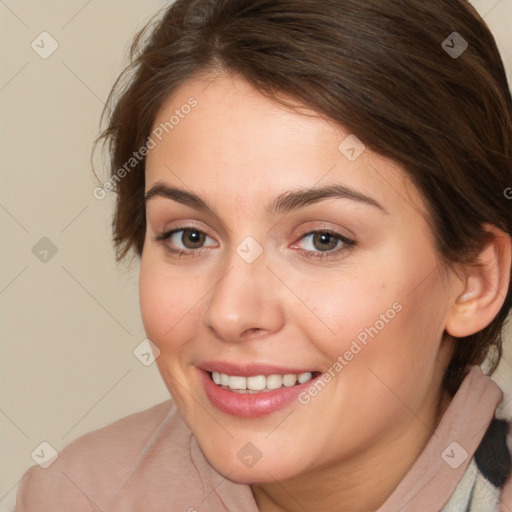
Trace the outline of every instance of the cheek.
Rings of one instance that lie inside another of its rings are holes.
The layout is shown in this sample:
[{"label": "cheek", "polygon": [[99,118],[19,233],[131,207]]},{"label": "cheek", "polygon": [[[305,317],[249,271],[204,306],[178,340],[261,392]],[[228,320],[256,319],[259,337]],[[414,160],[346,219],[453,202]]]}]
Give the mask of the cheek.
[{"label": "cheek", "polygon": [[[302,397],[301,404],[311,403],[313,408],[329,417],[333,426],[350,410],[351,419],[344,424],[345,438],[354,439],[354,446],[365,443],[384,429],[389,428],[410,416],[410,411],[420,411],[431,391],[431,386],[438,367],[437,357],[442,329],[442,308],[435,310],[435,295],[429,291],[407,296],[406,288],[395,281],[372,295],[361,296],[357,293],[348,294],[348,290],[342,290],[335,301],[328,303],[322,308],[318,299],[318,315],[325,319],[331,313],[329,326],[336,332],[329,336],[318,336],[318,320],[303,321],[301,328],[309,333],[308,338],[323,355],[325,375],[331,375],[324,391],[315,394],[311,391]],[[339,450],[344,450],[344,441],[340,439]],[[361,430],[361,425],[367,425],[366,429]],[[432,315],[425,314],[430,308]]]},{"label": "cheek", "polygon": [[151,264],[148,257],[143,255],[140,266],[139,285],[139,296],[141,313],[144,326],[147,335],[155,344],[159,345],[164,333],[171,325],[169,316],[168,301],[169,299],[164,280],[159,279],[159,273],[156,266]]},{"label": "cheek", "polygon": [[139,287],[140,308],[144,327],[147,336],[160,350],[162,354],[173,352],[179,349],[186,339],[183,329],[190,322],[189,318],[196,313],[194,306],[198,301],[198,288],[190,285],[191,281],[170,272],[170,267],[162,264],[158,259],[147,253],[143,255],[140,266]]},{"label": "cheek", "polygon": [[141,259],[139,279],[139,293],[141,314],[146,335],[158,348],[160,352],[156,360],[156,364],[164,382],[185,417],[189,415],[190,405],[183,391],[184,384],[187,380],[184,373],[188,365],[188,360],[183,355],[183,348],[194,336],[190,329],[191,319],[195,313],[193,305],[197,303],[196,292],[181,279],[170,272],[170,267],[159,261],[157,256],[147,251]]},{"label": "cheek", "polygon": [[353,272],[349,275],[341,275],[334,278],[330,275],[319,278],[301,287],[302,296],[306,297],[304,302],[311,305],[310,314],[298,305],[295,311],[295,320],[318,348],[332,360],[347,351],[355,341],[362,347],[367,346],[372,339],[380,338],[396,324],[403,313],[403,305],[396,281],[391,280],[383,281],[381,277],[374,276],[370,271]]},{"label": "cheek", "polygon": [[[308,333],[308,338],[324,356],[325,370],[329,368],[336,374],[349,371],[356,378],[367,379],[370,370],[389,378],[389,382],[399,386],[413,378],[417,378],[416,372],[433,371],[444,328],[444,320],[447,305],[444,298],[446,291],[440,278],[434,274],[418,285],[426,271],[424,264],[410,264],[405,257],[401,262],[395,258],[395,264],[386,266],[386,274],[374,266],[348,278],[318,280],[313,284],[302,289],[310,304],[314,304],[311,310],[316,316],[296,313],[295,318],[302,331]],[[394,261],[388,258],[382,261]]]}]

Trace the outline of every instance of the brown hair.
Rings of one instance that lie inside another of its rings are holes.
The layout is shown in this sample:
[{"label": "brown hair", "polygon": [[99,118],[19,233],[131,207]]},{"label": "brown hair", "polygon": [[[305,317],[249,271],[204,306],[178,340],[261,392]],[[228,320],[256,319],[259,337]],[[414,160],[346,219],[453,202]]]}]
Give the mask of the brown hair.
[{"label": "brown hair", "polygon": [[[496,226],[508,234],[512,233],[512,208],[505,192],[512,184],[512,102],[503,66],[492,34],[471,5],[462,0],[177,0],[137,35],[130,52],[131,63],[113,87],[109,100],[108,125],[100,138],[109,146],[111,170],[110,184],[116,184],[117,200],[112,229],[118,261],[132,250],[141,256],[146,228],[144,200],[144,158],[137,159],[120,180],[120,171],[138,149],[145,146],[157,113],[165,99],[183,83],[202,72],[221,70],[244,77],[263,94],[282,102],[282,97],[289,97],[346,127],[370,148],[401,163],[429,206],[428,213],[441,259],[448,264],[470,262],[487,241],[486,222]],[[491,346],[496,349],[495,366],[501,357],[501,330],[512,303],[511,286],[498,316],[483,330],[458,342],[445,377],[445,388],[452,393],[457,389],[470,364],[480,364]],[[450,55],[446,50],[455,46],[455,41],[466,41],[469,46],[461,55]]]}]

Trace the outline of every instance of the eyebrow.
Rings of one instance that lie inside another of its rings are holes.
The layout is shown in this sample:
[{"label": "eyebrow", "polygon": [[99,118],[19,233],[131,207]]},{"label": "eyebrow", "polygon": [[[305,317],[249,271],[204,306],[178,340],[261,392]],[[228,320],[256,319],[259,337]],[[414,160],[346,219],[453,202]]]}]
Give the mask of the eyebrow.
[{"label": "eyebrow", "polygon": [[376,200],[364,194],[342,185],[329,185],[324,187],[319,188],[301,189],[288,191],[282,194],[272,203],[267,208],[267,212],[272,215],[289,212],[327,199],[337,198],[338,199],[347,199],[363,203],[378,208],[387,214],[386,209]]},{"label": "eyebrow", "polygon": [[[387,210],[378,202],[374,199],[364,194],[342,185],[328,185],[328,186],[317,188],[290,190],[280,195],[266,207],[266,212],[270,215],[274,215],[287,213],[327,199],[335,198],[352,200],[372,206],[387,214]],[[217,216],[214,208],[196,194],[177,188],[168,186],[158,181],[145,195],[145,203],[156,197],[162,197],[173,200],[190,207],[207,212],[213,215]]]}]

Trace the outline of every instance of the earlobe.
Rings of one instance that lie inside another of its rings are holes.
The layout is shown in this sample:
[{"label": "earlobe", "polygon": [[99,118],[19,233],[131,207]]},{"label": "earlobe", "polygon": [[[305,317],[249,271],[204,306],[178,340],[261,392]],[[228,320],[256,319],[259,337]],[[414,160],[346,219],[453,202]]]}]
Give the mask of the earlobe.
[{"label": "earlobe", "polygon": [[449,311],[446,323],[446,332],[454,337],[463,337],[472,335],[488,326],[499,312],[505,300],[510,284],[511,262],[511,237],[494,226],[486,226],[487,230],[493,235],[482,250],[474,264],[464,266],[463,271],[464,277],[461,290],[460,281],[458,291]]}]

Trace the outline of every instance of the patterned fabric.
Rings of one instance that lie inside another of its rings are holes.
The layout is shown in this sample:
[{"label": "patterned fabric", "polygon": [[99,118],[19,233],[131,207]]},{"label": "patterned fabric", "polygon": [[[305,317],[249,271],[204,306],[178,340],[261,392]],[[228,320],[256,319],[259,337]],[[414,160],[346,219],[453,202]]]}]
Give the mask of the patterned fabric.
[{"label": "patterned fabric", "polygon": [[511,474],[511,456],[507,447],[507,435],[510,430],[510,426],[505,420],[493,419],[488,429],[468,467],[450,499],[441,512],[500,512],[499,504],[501,489]]}]

